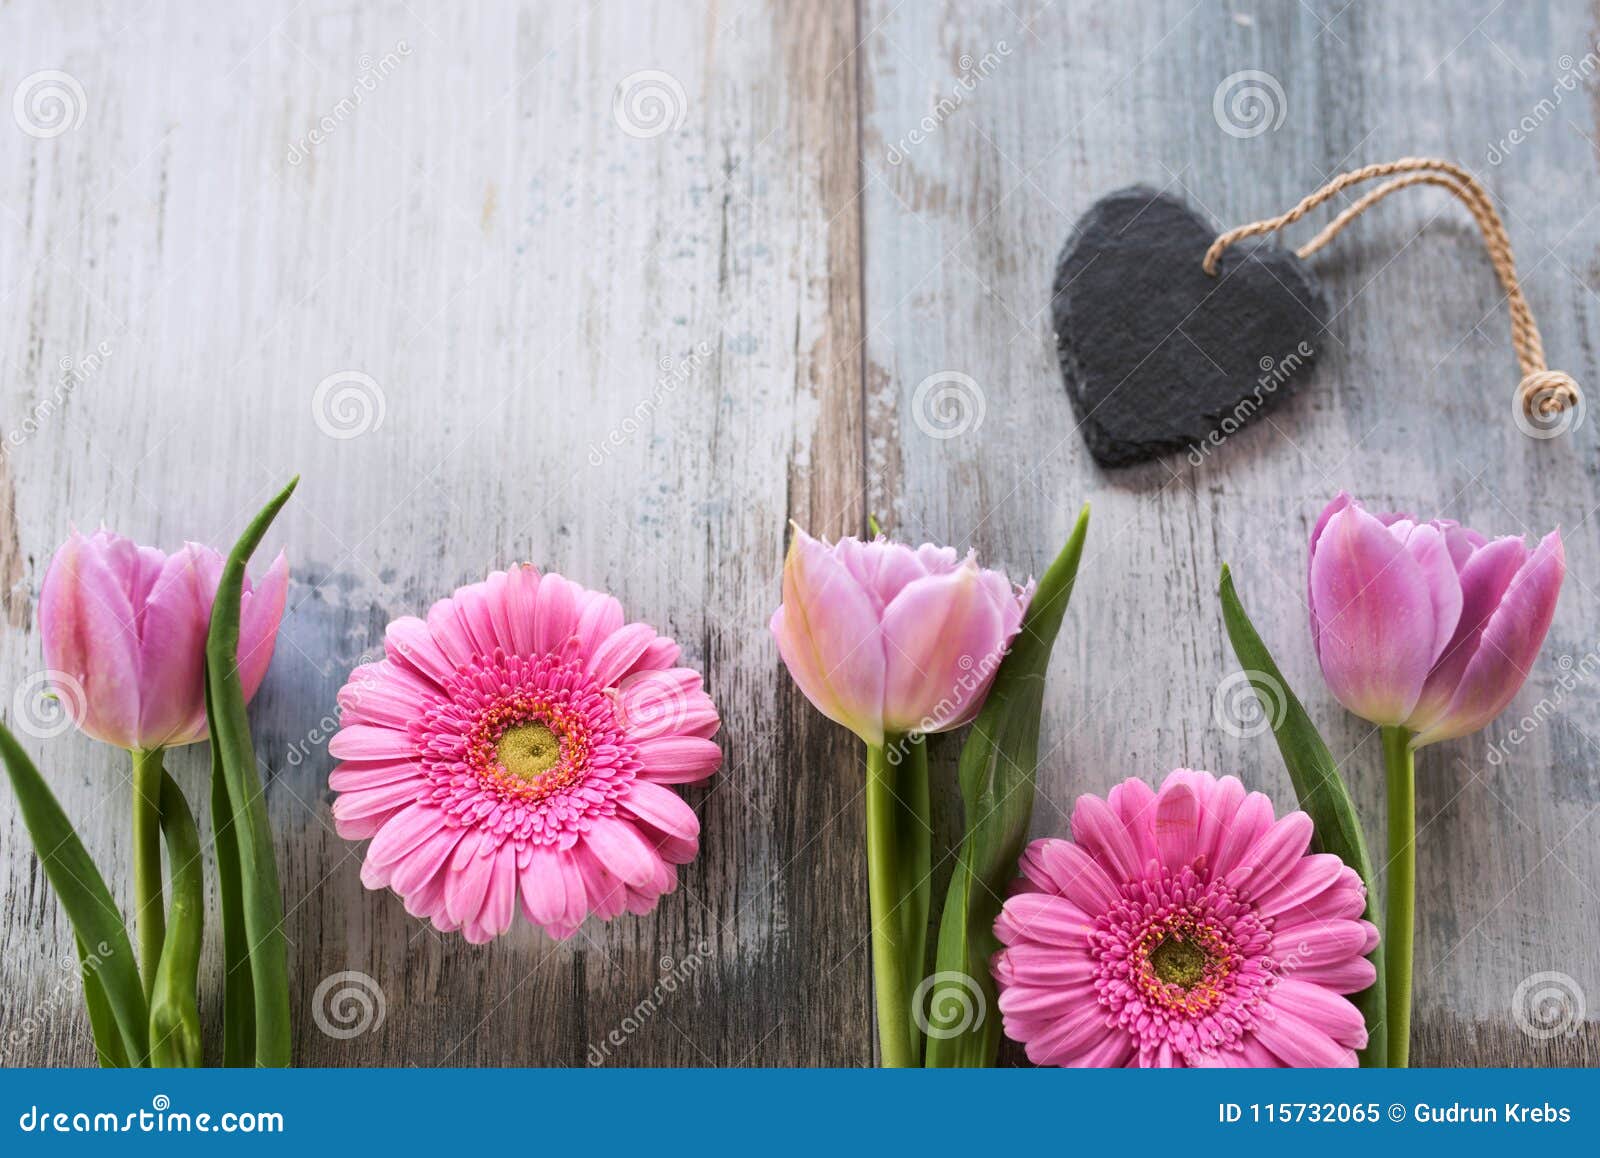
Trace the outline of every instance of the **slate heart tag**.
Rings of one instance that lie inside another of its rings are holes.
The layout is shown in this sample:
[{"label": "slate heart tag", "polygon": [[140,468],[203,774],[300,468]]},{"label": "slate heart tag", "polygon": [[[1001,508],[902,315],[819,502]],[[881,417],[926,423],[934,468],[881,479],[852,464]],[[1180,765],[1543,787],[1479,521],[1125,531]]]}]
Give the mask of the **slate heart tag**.
[{"label": "slate heart tag", "polygon": [[1269,410],[1305,378],[1321,347],[1328,314],[1325,296],[1308,266],[1294,253],[1264,238],[1241,242],[1224,252],[1215,278],[1202,269],[1202,259],[1218,230],[1179,199],[1146,187],[1130,187],[1099,199],[1077,223],[1060,256],[1053,288],[1053,318],[1061,367],[1088,449],[1102,466],[1128,465],[1184,448],[1208,454],[1235,430]]}]

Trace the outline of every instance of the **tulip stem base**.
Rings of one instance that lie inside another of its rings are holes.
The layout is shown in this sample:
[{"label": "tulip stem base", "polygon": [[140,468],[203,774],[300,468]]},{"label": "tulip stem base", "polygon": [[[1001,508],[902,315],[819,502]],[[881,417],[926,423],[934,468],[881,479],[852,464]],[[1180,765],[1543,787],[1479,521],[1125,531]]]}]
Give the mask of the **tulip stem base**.
[{"label": "tulip stem base", "polygon": [[164,771],[162,749],[132,751],[132,831],[135,907],[140,974],[147,1001],[154,988],[165,938],[165,924],[161,848],[161,798]]},{"label": "tulip stem base", "polygon": [[917,1037],[911,1020],[909,938],[904,904],[918,882],[904,879],[903,827],[899,820],[906,807],[896,792],[897,769],[887,756],[888,749],[904,750],[904,740],[897,736],[886,736],[884,746],[868,745],[865,797],[872,958],[881,1065],[886,1068],[906,1068],[918,1065]]},{"label": "tulip stem base", "polygon": [[1413,963],[1416,852],[1415,753],[1410,747],[1411,733],[1402,726],[1385,726],[1382,730],[1387,786],[1388,857],[1385,946],[1388,1061],[1390,1068],[1408,1067]]}]

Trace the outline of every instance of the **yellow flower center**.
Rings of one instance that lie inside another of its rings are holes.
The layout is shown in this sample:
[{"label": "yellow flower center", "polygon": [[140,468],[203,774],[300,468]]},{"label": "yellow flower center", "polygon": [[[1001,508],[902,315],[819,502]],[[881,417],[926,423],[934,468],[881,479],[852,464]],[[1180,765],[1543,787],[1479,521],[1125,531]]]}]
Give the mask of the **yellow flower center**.
[{"label": "yellow flower center", "polygon": [[1169,934],[1149,953],[1149,962],[1156,976],[1163,982],[1176,985],[1185,990],[1191,990],[1203,980],[1209,959],[1208,954],[1192,940],[1183,940]]},{"label": "yellow flower center", "polygon": [[499,738],[496,749],[497,761],[508,773],[525,782],[535,783],[561,760],[561,742],[551,729],[541,723],[530,722],[516,725],[507,729]]}]

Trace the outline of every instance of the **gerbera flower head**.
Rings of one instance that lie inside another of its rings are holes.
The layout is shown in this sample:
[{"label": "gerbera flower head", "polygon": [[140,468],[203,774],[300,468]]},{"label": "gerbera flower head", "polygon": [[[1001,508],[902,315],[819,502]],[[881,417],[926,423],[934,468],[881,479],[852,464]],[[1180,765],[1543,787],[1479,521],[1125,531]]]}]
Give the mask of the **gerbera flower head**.
[{"label": "gerbera flower head", "polygon": [[1070,820],[1074,841],[1036,840],[1024,851],[1018,890],[1005,904],[995,930],[1004,948],[993,960],[1005,1030],[1036,1064],[1076,1066],[1353,1066],[1368,1037],[1362,1016],[1344,995],[1368,988],[1376,974],[1366,955],[1377,945],[1377,929],[1362,918],[1366,893],[1358,875],[1333,855],[1308,853],[1313,824],[1303,811],[1275,819],[1271,801],[1232,778],[1178,769],[1156,791],[1135,778],[1115,787],[1106,798],[1080,796]]},{"label": "gerbera flower head", "polygon": [[339,694],[341,725],[329,748],[341,762],[330,776],[336,830],[347,839],[371,839],[361,873],[367,888],[393,888],[411,913],[480,944],[508,930],[517,908],[557,939],[569,937],[590,913],[608,920],[625,911],[644,914],[677,885],[676,867],[698,854],[699,817],[669,786],[703,780],[720,766],[719,716],[696,671],[676,666],[681,649],[645,623],[626,623],[617,599],[521,565],[460,589],[432,606],[425,621],[409,616],[388,624],[384,660],[358,667]]}]

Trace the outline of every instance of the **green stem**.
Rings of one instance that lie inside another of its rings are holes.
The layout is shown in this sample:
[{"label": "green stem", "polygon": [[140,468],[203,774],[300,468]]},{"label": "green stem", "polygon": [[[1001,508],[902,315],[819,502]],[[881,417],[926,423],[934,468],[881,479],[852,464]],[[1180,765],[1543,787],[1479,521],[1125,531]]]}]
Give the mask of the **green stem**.
[{"label": "green stem", "polygon": [[132,831],[134,870],[135,907],[140,972],[145,996],[148,1001],[154,987],[165,937],[161,848],[161,797],[163,774],[162,749],[132,751]]},{"label": "green stem", "polygon": [[197,991],[197,974],[202,944],[204,896],[199,837],[194,817],[177,783],[165,773],[162,778],[162,827],[167,849],[172,898],[167,934],[150,1007],[151,1065],[167,1067],[197,1067],[202,1063]]},{"label": "green stem", "polygon": [[1411,733],[1401,726],[1385,726],[1382,733],[1387,780],[1388,858],[1385,944],[1388,1058],[1390,1068],[1408,1067],[1413,964],[1415,883],[1415,774],[1414,753],[1409,745]]},{"label": "green stem", "polygon": [[[888,761],[884,746],[868,745],[866,796],[867,844],[872,955],[881,1063],[884,1068],[905,1068],[917,1065],[913,1037],[902,919],[898,910],[904,898],[897,813],[902,809],[894,793],[895,767]],[[885,736],[885,745],[897,742],[898,737]]]},{"label": "green stem", "polygon": [[[903,970],[908,1001],[914,1001],[927,973],[927,937],[932,888],[931,846],[932,840],[931,795],[925,737],[908,735],[899,741],[900,760],[895,781],[898,800],[899,864],[899,888],[902,922]],[[914,1009],[909,1033],[913,1058],[921,1059],[923,1048],[921,1028]]]}]

